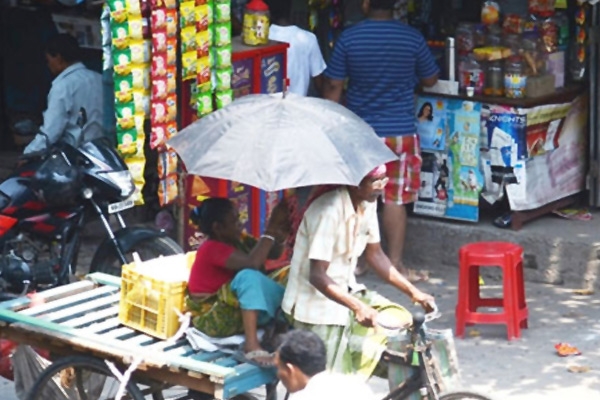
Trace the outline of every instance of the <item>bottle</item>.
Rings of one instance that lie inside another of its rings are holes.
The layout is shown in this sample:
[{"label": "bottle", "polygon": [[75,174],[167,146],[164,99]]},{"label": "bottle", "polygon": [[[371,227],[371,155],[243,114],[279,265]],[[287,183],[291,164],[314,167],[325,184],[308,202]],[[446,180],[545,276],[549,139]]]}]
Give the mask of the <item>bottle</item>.
[{"label": "bottle", "polygon": [[523,62],[520,56],[512,56],[506,61],[504,76],[504,88],[506,97],[513,98],[521,98],[525,97],[526,91],[527,76],[524,71]]},{"label": "bottle", "polygon": [[246,6],[244,10],[242,39],[244,44],[251,46],[263,45],[268,43],[270,20],[269,7],[261,0],[251,0]]},{"label": "bottle", "polygon": [[504,73],[501,61],[497,60],[497,61],[488,62],[485,76],[486,78],[486,85],[484,90],[484,94],[488,96],[504,96]]}]

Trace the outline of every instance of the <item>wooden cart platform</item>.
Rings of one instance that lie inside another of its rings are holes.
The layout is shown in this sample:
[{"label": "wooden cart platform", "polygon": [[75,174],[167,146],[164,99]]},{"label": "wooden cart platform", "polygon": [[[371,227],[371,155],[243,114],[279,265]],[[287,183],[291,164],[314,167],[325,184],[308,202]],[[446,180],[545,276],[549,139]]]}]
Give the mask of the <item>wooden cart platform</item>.
[{"label": "wooden cart platform", "polygon": [[174,342],[154,338],[124,326],[118,321],[120,279],[106,274],[96,273],[90,275],[84,280],[37,294],[45,303],[32,305],[30,299],[26,297],[0,303],[0,336],[23,344],[27,344],[46,349],[57,355],[87,355],[127,366],[135,360],[142,360],[133,378],[180,386],[211,394],[217,399],[228,399],[264,385],[269,389],[276,380],[275,371],[239,362],[229,355],[221,352],[198,352],[192,349],[185,337]]}]

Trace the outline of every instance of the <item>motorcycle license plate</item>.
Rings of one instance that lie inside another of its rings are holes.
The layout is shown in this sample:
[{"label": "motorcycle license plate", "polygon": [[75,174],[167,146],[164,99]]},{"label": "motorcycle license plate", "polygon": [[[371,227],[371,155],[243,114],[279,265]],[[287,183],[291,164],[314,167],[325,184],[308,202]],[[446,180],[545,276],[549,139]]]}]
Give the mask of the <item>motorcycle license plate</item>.
[{"label": "motorcycle license plate", "polygon": [[113,203],[108,205],[108,211],[110,214],[117,213],[124,210],[131,208],[135,205],[133,199],[128,199],[126,200],[121,202]]}]

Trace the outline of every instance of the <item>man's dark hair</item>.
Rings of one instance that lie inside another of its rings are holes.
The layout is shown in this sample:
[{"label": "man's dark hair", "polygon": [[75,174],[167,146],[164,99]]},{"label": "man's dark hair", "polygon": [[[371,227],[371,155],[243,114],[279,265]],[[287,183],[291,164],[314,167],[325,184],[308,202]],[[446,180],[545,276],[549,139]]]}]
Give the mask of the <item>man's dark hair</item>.
[{"label": "man's dark hair", "polygon": [[77,40],[72,36],[68,34],[58,34],[47,41],[45,49],[46,53],[54,57],[60,55],[68,63],[76,62],[81,60],[81,51]]},{"label": "man's dark hair", "polygon": [[384,10],[393,10],[396,2],[396,0],[370,0],[370,5],[371,9]]},{"label": "man's dark hair", "polygon": [[291,20],[292,0],[267,0],[264,2],[268,5],[271,17],[271,22],[276,23],[282,20]]},{"label": "man's dark hair", "polygon": [[324,343],[319,336],[312,332],[301,330],[294,330],[284,335],[283,342],[278,350],[280,362],[287,363],[297,366],[305,375],[311,377],[326,370],[326,349]]}]

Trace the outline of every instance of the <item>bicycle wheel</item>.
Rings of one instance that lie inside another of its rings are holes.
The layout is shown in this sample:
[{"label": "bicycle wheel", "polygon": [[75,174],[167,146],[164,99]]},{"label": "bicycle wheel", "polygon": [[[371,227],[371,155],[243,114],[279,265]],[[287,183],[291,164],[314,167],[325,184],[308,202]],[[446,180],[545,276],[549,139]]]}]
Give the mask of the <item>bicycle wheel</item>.
[{"label": "bicycle wheel", "polygon": [[[101,400],[114,399],[121,384],[110,370],[104,361],[92,357],[82,356],[69,356],[57,360],[45,369],[35,382],[28,395],[26,400]],[[123,399],[144,400],[144,396],[137,387],[135,381],[131,380],[127,383]]]},{"label": "bicycle wheel", "polygon": [[493,400],[489,397],[481,394],[465,391],[457,391],[455,392],[451,392],[445,393],[439,396],[439,400]]}]

